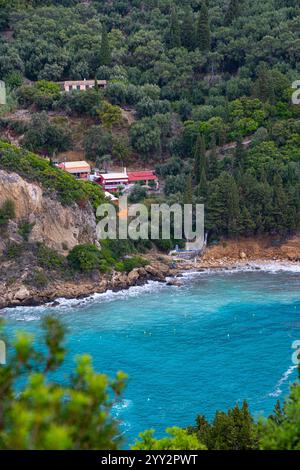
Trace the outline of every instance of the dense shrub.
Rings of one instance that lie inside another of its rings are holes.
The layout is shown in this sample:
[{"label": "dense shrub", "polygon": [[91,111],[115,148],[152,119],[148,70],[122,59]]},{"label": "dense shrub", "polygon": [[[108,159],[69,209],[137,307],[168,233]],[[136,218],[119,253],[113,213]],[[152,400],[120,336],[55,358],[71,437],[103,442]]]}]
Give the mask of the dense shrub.
[{"label": "dense shrub", "polygon": [[24,248],[25,247],[21,244],[14,243],[10,243],[8,247],[7,248],[5,253],[8,258],[14,259],[18,259],[22,255]]},{"label": "dense shrub", "polygon": [[15,216],[15,206],[13,201],[9,199],[7,199],[3,204],[1,208],[0,209],[0,233],[5,231],[7,227],[8,223],[9,220],[14,218]]},{"label": "dense shrub", "polygon": [[102,253],[106,251],[107,249],[107,251],[114,260],[117,260],[121,258],[130,253],[132,253],[136,251],[136,249],[134,243],[130,240],[119,240],[107,239],[101,241],[101,249]]},{"label": "dense shrub", "polygon": [[140,185],[138,184],[136,184],[132,189],[128,198],[128,201],[133,204],[138,203],[142,200],[147,196],[147,190]]},{"label": "dense shrub", "polygon": [[104,193],[100,187],[90,182],[82,181],[78,181],[71,175],[56,167],[52,166],[50,162],[32,153],[0,141],[0,168],[10,171],[17,172],[27,180],[39,183],[43,186],[45,194],[52,195],[56,195],[62,203],[68,205],[74,203],[85,203],[90,201],[95,210],[100,203],[104,201]]},{"label": "dense shrub", "polygon": [[63,267],[65,261],[64,257],[58,254],[53,250],[44,245],[40,243],[36,245],[36,249],[35,249],[37,261],[39,266],[49,270],[54,269],[52,270],[58,269]]},{"label": "dense shrub", "polygon": [[103,97],[101,91],[94,88],[84,91],[74,91],[62,94],[58,100],[55,105],[56,109],[60,109],[64,110],[69,114],[76,115],[88,115],[93,117],[97,116],[97,110],[103,101]]},{"label": "dense shrub", "polygon": [[110,154],[112,150],[113,141],[111,133],[104,130],[99,126],[92,126],[87,132],[84,139],[84,149],[86,154],[88,158],[95,160],[100,157]]},{"label": "dense shrub", "polygon": [[25,219],[23,220],[21,220],[18,225],[18,232],[22,237],[24,241],[28,241],[29,237],[30,234],[34,226],[34,223],[30,223],[29,220]]},{"label": "dense shrub", "polygon": [[143,267],[147,265],[148,261],[138,256],[134,256],[134,257],[127,258],[120,262],[116,263],[115,267],[117,271],[120,271],[129,272],[136,268]]},{"label": "dense shrub", "polygon": [[32,85],[24,85],[18,89],[17,93],[19,101],[22,105],[28,106],[34,104],[38,109],[43,110],[51,109],[54,102],[60,98],[61,89],[59,85],[50,81],[45,80],[41,80]]},{"label": "dense shrub", "polygon": [[42,112],[43,113],[34,114],[31,119],[30,123],[27,125],[27,129],[23,138],[22,143],[28,150],[43,152],[46,152],[51,155],[56,152],[67,151],[71,146],[71,133],[65,121],[57,123],[50,121],[46,113]]},{"label": "dense shrub", "polygon": [[94,270],[106,271],[108,270],[108,266],[107,262],[103,258],[101,251],[94,245],[90,244],[84,245],[78,245],[72,249],[67,257],[69,263],[72,268],[84,272],[90,272]]},{"label": "dense shrub", "polygon": [[37,288],[40,289],[47,287],[49,280],[45,273],[42,271],[37,269],[33,269],[27,276],[25,280],[26,284]]}]

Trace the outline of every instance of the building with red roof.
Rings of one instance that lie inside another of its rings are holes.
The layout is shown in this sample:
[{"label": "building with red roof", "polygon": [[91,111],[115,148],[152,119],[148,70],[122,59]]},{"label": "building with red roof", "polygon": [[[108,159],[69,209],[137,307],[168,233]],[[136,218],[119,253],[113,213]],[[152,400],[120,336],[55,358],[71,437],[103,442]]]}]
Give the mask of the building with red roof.
[{"label": "building with red roof", "polygon": [[143,170],[141,171],[134,171],[128,172],[128,180],[129,184],[141,183],[146,185],[148,186],[152,181],[155,185],[158,190],[159,185],[157,176],[156,175],[154,170]]}]

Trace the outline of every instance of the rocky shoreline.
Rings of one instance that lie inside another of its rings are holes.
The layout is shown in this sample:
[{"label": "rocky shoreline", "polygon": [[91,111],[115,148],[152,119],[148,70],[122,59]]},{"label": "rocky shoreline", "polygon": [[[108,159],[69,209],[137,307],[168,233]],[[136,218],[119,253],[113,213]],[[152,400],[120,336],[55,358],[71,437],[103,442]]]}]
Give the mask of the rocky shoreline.
[{"label": "rocky shoreline", "polygon": [[128,273],[116,272],[104,275],[98,280],[94,281],[90,279],[83,280],[79,283],[75,281],[64,281],[60,280],[52,282],[50,286],[40,289],[32,287],[20,282],[10,286],[4,284],[0,285],[0,309],[9,308],[20,306],[36,306],[53,302],[54,306],[57,298],[76,299],[84,298],[97,293],[103,293],[109,290],[118,291],[145,284],[151,280],[162,282],[167,282],[167,277],[173,277],[180,271],[170,267],[167,263],[157,262],[143,267],[134,269]]},{"label": "rocky shoreline", "polygon": [[48,287],[44,289],[31,288],[21,283],[12,288],[8,288],[1,296],[0,301],[0,309],[11,308],[21,306],[36,306],[47,304],[54,307],[59,305],[57,299],[61,298],[70,299],[80,299],[88,297],[94,294],[100,294],[109,291],[117,292],[135,286],[143,286],[149,281],[156,281],[164,283],[171,286],[179,286],[182,284],[180,278],[184,273],[191,272],[202,272],[214,270],[234,270],[263,269],[271,262],[279,267],[290,267],[292,271],[296,267],[300,267],[300,262],[295,260],[262,258],[256,259],[227,259],[187,261],[179,260],[175,263],[158,262],[148,265],[143,268],[137,268],[128,273],[115,272],[111,275],[104,275],[100,281],[87,280],[79,283],[70,281],[62,282],[60,281],[54,282]]},{"label": "rocky shoreline", "polygon": [[128,273],[114,271],[109,274],[100,275],[93,278],[83,277],[75,279],[53,279],[46,288],[39,288],[28,286],[24,281],[25,275],[21,274],[16,282],[11,283],[4,280],[0,281],[0,309],[21,306],[36,306],[48,303],[55,305],[58,298],[75,299],[85,298],[97,293],[104,293],[109,290],[116,291],[128,289],[133,286],[143,286],[149,281],[158,281],[177,286],[181,284],[180,277],[183,273],[191,271],[196,272],[202,272],[206,270],[264,269],[267,264],[289,267],[293,270],[300,268],[300,237],[298,236],[284,242],[279,246],[274,246],[274,242],[269,239],[255,239],[227,241],[211,247],[207,249],[203,256],[196,259],[189,260],[171,256],[165,256],[152,253],[147,256],[149,264],[144,267],[136,268]]}]

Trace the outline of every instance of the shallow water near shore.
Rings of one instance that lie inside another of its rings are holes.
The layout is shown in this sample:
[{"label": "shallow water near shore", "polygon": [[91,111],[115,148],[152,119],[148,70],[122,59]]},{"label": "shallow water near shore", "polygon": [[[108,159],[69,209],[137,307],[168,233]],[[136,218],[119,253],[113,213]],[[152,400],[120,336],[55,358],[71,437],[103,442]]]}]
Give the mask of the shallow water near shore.
[{"label": "shallow water near shore", "polygon": [[128,373],[129,381],[122,400],[114,408],[114,413],[122,422],[121,430],[129,443],[144,429],[155,428],[160,436],[166,427],[191,425],[199,412],[211,419],[217,409],[225,410],[246,399],[255,416],[267,416],[272,410],[277,399],[282,399],[287,395],[289,386],[297,377],[296,367],[292,362],[292,343],[300,338],[300,273],[298,267],[265,265],[263,272],[252,268],[247,271],[220,271],[186,274],[181,278],[182,286],[168,286],[156,282],[115,293],[98,294],[83,300],[60,300],[60,305],[52,309],[48,306],[8,309],[1,312],[7,320],[8,335],[19,329],[34,333],[38,339],[40,332],[40,319],[46,313],[55,313],[63,320],[69,330],[67,344],[69,352],[66,363],[59,379],[64,380],[64,375],[72,370],[74,354],[88,353],[92,355],[96,370],[113,375],[116,370],[122,370]]}]

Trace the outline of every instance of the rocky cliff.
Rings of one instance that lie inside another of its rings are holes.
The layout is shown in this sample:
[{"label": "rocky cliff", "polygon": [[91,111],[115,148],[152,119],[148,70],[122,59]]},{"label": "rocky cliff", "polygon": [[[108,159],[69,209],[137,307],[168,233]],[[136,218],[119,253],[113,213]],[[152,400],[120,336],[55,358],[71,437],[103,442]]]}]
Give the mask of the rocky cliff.
[{"label": "rocky cliff", "polygon": [[[96,239],[96,222],[93,210],[89,202],[83,209],[74,203],[72,206],[63,206],[60,202],[55,199],[45,196],[42,189],[39,185],[27,182],[19,175],[15,173],[10,173],[0,170],[0,208],[7,199],[14,201],[16,217],[14,221],[10,222],[7,236],[11,240],[18,241],[18,223],[22,220],[26,220],[33,225],[30,235],[29,242],[41,242],[53,249],[59,252],[66,252],[78,244],[87,243],[94,243]],[[0,251],[4,244],[4,240],[0,241]]]}]

